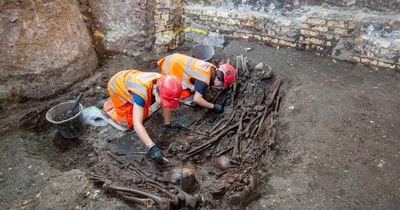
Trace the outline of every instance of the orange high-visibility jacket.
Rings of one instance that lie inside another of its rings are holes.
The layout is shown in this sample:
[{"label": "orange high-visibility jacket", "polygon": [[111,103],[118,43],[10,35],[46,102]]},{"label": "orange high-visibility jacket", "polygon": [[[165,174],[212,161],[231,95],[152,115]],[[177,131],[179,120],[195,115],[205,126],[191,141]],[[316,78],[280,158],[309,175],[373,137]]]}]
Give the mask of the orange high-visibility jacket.
[{"label": "orange high-visibility jacket", "polygon": [[161,69],[161,75],[172,75],[177,77],[182,83],[182,89],[187,89],[194,90],[194,84],[191,83],[190,80],[192,78],[199,80],[209,85],[212,73],[211,70],[212,67],[216,68],[214,64],[185,55],[176,53],[163,58],[156,63]]},{"label": "orange high-visibility jacket", "polygon": [[143,72],[136,70],[126,70],[118,73],[113,76],[110,80],[108,84],[108,91],[116,95],[119,100],[113,100],[113,104],[117,107],[121,107],[128,102],[134,104],[132,92],[140,96],[144,99],[145,103],[144,109],[145,107],[146,111],[151,105],[152,90],[156,80],[163,76],[159,74],[154,72]]}]

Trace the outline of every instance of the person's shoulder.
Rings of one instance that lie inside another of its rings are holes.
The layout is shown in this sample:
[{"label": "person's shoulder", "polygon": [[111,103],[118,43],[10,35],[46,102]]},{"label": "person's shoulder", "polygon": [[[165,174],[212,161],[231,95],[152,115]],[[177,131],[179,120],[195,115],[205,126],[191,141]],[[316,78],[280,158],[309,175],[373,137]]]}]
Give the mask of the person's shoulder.
[{"label": "person's shoulder", "polygon": [[133,93],[133,99],[134,103],[142,107],[144,107],[145,103],[145,102],[144,98],[139,95],[135,93]]}]

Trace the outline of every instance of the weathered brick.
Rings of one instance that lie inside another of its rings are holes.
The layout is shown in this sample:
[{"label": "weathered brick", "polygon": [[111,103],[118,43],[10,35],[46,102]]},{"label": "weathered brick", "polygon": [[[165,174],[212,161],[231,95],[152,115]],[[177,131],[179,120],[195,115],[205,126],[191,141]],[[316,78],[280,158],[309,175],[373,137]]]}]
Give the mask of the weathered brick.
[{"label": "weathered brick", "polygon": [[267,42],[271,42],[272,38],[268,36],[262,36],[262,40]]},{"label": "weathered brick", "polygon": [[327,32],[328,31],[328,27],[324,26],[316,26],[312,28],[312,30],[322,32]]},{"label": "weathered brick", "polygon": [[359,57],[355,56],[354,57],[353,55],[352,60],[356,62],[361,62],[361,59]]},{"label": "weathered brick", "polygon": [[327,21],[326,25],[329,26],[338,27],[345,28],[346,26],[344,21],[340,21],[330,20],[328,21]]},{"label": "weathered brick", "polygon": [[314,18],[308,18],[306,22],[312,25],[322,25],[326,23],[326,21],[322,19]]},{"label": "weathered brick", "polygon": [[282,33],[287,33],[292,31],[294,29],[292,29],[288,27],[282,27],[281,30]]},{"label": "weathered brick", "polygon": [[366,54],[368,58],[373,58],[374,57],[374,53],[370,52],[366,52],[368,53]]},{"label": "weathered brick", "polygon": [[220,31],[221,30],[229,31],[234,30],[234,27],[228,24],[221,24],[219,27]]},{"label": "weathered brick", "polygon": [[270,36],[274,36],[277,34],[275,32],[271,30],[267,30],[267,35]]},{"label": "weathered brick", "polygon": [[304,23],[300,23],[298,26],[298,28],[303,29],[309,29],[312,27],[308,24]]},{"label": "weathered brick", "polygon": [[283,40],[279,40],[279,44],[286,46],[292,47],[296,47],[296,43],[288,41]]},{"label": "weathered brick", "polygon": [[367,58],[361,58],[361,63],[368,64],[372,61],[371,60]]},{"label": "weathered brick", "polygon": [[262,37],[259,35],[254,35],[253,37],[257,40],[262,40]]},{"label": "weathered brick", "polygon": [[321,45],[324,43],[324,40],[322,40],[315,38],[307,38],[305,39],[306,43],[310,43],[314,44]]},{"label": "weathered brick", "polygon": [[245,34],[241,37],[244,39],[248,39],[254,35],[250,34]]},{"label": "weathered brick", "polygon": [[233,32],[232,36],[233,35],[235,37],[239,38],[244,36],[245,34],[246,33],[238,32]]},{"label": "weathered brick", "polygon": [[334,28],[333,31],[335,34],[343,35],[347,35],[347,29],[341,28]]},{"label": "weathered brick", "polygon": [[161,19],[164,20],[168,20],[169,18],[169,14],[168,13],[166,14],[161,14]]},{"label": "weathered brick", "polygon": [[347,26],[347,28],[352,29],[357,27],[358,23],[359,22],[353,21],[348,21]]},{"label": "weathered brick", "polygon": [[318,35],[319,33],[318,32],[302,29],[300,29],[300,32],[302,35],[311,36],[313,37]]},{"label": "weathered brick", "polygon": [[253,27],[255,23],[254,24],[254,20],[250,19],[246,19],[248,20],[241,21],[240,24],[244,26]]},{"label": "weathered brick", "polygon": [[382,62],[378,62],[377,66],[378,66],[386,68],[394,69],[395,67],[395,65],[394,64],[390,64]]},{"label": "weathered brick", "polygon": [[390,51],[387,49],[383,48],[381,49],[380,50],[380,54],[384,55],[389,54]]},{"label": "weathered brick", "polygon": [[327,46],[332,46],[332,45],[331,41],[326,41],[325,44]]},{"label": "weathered brick", "polygon": [[277,44],[279,43],[279,40],[275,38],[274,37],[271,41],[272,43]]},{"label": "weathered brick", "polygon": [[203,15],[209,16],[213,17],[216,16],[217,12],[216,14],[216,11],[210,10],[203,10]]}]

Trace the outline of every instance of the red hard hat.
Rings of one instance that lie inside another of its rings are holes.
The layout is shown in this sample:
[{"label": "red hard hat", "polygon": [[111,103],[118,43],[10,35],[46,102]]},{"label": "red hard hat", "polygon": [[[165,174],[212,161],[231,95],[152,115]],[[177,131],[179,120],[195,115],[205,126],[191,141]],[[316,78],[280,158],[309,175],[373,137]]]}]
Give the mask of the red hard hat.
[{"label": "red hard hat", "polygon": [[169,76],[164,76],[157,80],[157,84],[159,91],[160,96],[162,105],[168,108],[175,109],[177,108],[179,103],[179,99],[181,95],[182,89],[180,80],[176,77],[167,75]]},{"label": "red hard hat", "polygon": [[226,88],[234,81],[236,76],[236,72],[233,66],[229,64],[223,64],[219,66],[219,69],[222,73],[223,71],[224,79],[224,88]]}]

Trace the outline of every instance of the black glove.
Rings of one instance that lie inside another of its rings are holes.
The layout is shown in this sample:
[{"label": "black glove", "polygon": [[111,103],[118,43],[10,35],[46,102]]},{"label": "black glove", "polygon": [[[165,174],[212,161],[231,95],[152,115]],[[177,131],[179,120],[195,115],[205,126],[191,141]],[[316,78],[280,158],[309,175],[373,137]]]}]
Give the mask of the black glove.
[{"label": "black glove", "polygon": [[214,104],[214,106],[212,110],[214,113],[222,113],[224,111],[224,107],[222,105],[218,104]]},{"label": "black glove", "polygon": [[164,155],[162,151],[155,145],[153,145],[153,147],[152,145],[148,151],[149,156],[150,154],[151,159],[159,163],[160,162],[162,162]]},{"label": "black glove", "polygon": [[167,129],[174,130],[180,130],[184,128],[185,127],[178,123],[169,123],[171,124],[164,125]]}]

